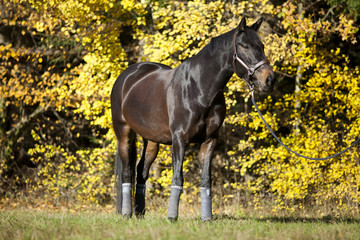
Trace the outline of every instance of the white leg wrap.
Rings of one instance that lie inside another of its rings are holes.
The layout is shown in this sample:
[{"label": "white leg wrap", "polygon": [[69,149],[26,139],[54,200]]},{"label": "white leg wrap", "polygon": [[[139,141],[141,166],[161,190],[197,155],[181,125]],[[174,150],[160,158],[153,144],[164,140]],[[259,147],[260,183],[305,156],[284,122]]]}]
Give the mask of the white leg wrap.
[{"label": "white leg wrap", "polygon": [[122,215],[124,215],[131,216],[132,212],[132,203],[131,199],[132,187],[131,183],[123,183],[122,186]]},{"label": "white leg wrap", "polygon": [[172,220],[176,220],[178,217],[178,212],[179,202],[180,196],[182,192],[182,187],[180,186],[171,186],[171,191],[169,205],[168,211],[167,215],[168,219]]},{"label": "white leg wrap", "polygon": [[201,200],[201,219],[204,221],[211,220],[212,218],[212,208],[211,193],[211,189],[209,188],[202,187],[200,188]]}]

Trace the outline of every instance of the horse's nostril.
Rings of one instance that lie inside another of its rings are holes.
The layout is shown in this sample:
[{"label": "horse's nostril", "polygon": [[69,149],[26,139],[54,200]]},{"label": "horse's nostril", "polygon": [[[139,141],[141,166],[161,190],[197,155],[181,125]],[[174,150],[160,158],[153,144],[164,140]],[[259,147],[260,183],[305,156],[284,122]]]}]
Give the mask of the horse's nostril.
[{"label": "horse's nostril", "polygon": [[272,81],[271,76],[268,76],[266,80],[266,84],[267,86],[271,86],[272,85]]},{"label": "horse's nostril", "polygon": [[275,81],[275,77],[271,75],[269,75],[266,80],[266,84],[268,87],[272,87],[274,85]]}]

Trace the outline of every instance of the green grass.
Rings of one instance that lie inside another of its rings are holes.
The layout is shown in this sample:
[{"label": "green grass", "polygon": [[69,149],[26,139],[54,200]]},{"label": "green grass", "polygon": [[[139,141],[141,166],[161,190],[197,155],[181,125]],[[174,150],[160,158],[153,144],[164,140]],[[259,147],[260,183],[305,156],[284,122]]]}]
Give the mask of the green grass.
[{"label": "green grass", "polygon": [[0,239],[8,240],[13,239],[196,239],[275,239],[279,240],[284,239],[360,239],[360,221],[353,219],[329,219],[287,218],[270,218],[243,217],[216,216],[212,222],[208,223],[201,222],[197,216],[181,216],[177,222],[173,223],[168,222],[164,216],[149,214],[143,219],[125,219],[115,214],[105,213],[84,213],[52,212],[29,210],[0,210]]}]

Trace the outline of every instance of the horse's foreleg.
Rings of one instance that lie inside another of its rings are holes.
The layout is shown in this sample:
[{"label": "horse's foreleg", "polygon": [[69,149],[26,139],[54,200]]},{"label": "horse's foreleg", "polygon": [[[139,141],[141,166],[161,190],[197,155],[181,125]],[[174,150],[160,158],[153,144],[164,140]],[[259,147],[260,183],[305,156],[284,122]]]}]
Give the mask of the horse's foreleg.
[{"label": "horse's foreleg", "polygon": [[204,221],[208,221],[212,219],[212,212],[211,189],[211,161],[215,146],[216,146],[217,139],[215,138],[211,138],[206,141],[202,143],[199,155],[202,170],[201,183],[200,191],[201,197],[201,219]]},{"label": "horse's foreleg", "polygon": [[176,136],[177,137],[173,137],[172,148],[172,158],[173,172],[173,176],[171,185],[171,189],[169,205],[167,216],[170,221],[175,221],[178,217],[178,213],[179,201],[182,190],[183,182],[183,162],[186,145],[185,142],[182,137]]},{"label": "horse's foreleg", "polygon": [[149,170],[157,155],[159,147],[159,144],[144,139],[144,147],[141,160],[140,161],[137,167],[137,181],[135,199],[135,215],[139,217],[144,215],[145,213],[145,193],[146,189],[145,184],[149,176]]}]

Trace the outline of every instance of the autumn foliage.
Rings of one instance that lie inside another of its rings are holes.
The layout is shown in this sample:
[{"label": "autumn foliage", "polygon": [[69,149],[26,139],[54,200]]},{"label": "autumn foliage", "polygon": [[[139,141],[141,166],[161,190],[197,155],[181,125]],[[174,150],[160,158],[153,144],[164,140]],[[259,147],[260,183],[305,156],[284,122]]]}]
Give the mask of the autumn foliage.
[{"label": "autumn foliage", "polygon": [[[268,96],[255,92],[256,100],[265,118],[284,143],[294,150],[310,157],[325,157],[339,152],[360,136],[359,21],[355,12],[359,6],[348,1],[340,7],[340,1],[324,1],[288,0],[282,2],[265,0],[243,1],[172,1],[56,0],[46,1],[24,0],[1,0],[0,9],[0,23],[0,201],[6,202],[10,199],[20,199],[21,194],[40,197],[46,202],[56,205],[70,203],[75,205],[111,203],[113,194],[113,174],[116,142],[112,128],[109,97],[112,85],[119,74],[130,64],[140,61],[159,62],[174,67],[195,54],[214,37],[235,27],[243,15],[251,23],[263,15],[265,22],[259,32],[267,55],[277,75],[278,82],[274,91]],[[310,161],[295,156],[282,147],[270,134],[252,106],[246,85],[234,74],[225,91],[228,110],[213,164],[213,185],[218,203],[241,203],[259,208],[270,207],[275,212],[281,210],[291,212],[315,206],[328,206],[332,213],[358,211],[360,198],[360,153],[358,145],[339,157],[325,161]],[[167,196],[172,175],[170,146],[162,146],[149,180],[149,192],[154,196]],[[197,201],[200,181],[199,165],[195,149],[199,146],[191,146],[184,168],[185,174],[184,198],[189,202]],[[137,152],[141,153],[141,141],[139,137]]]}]

